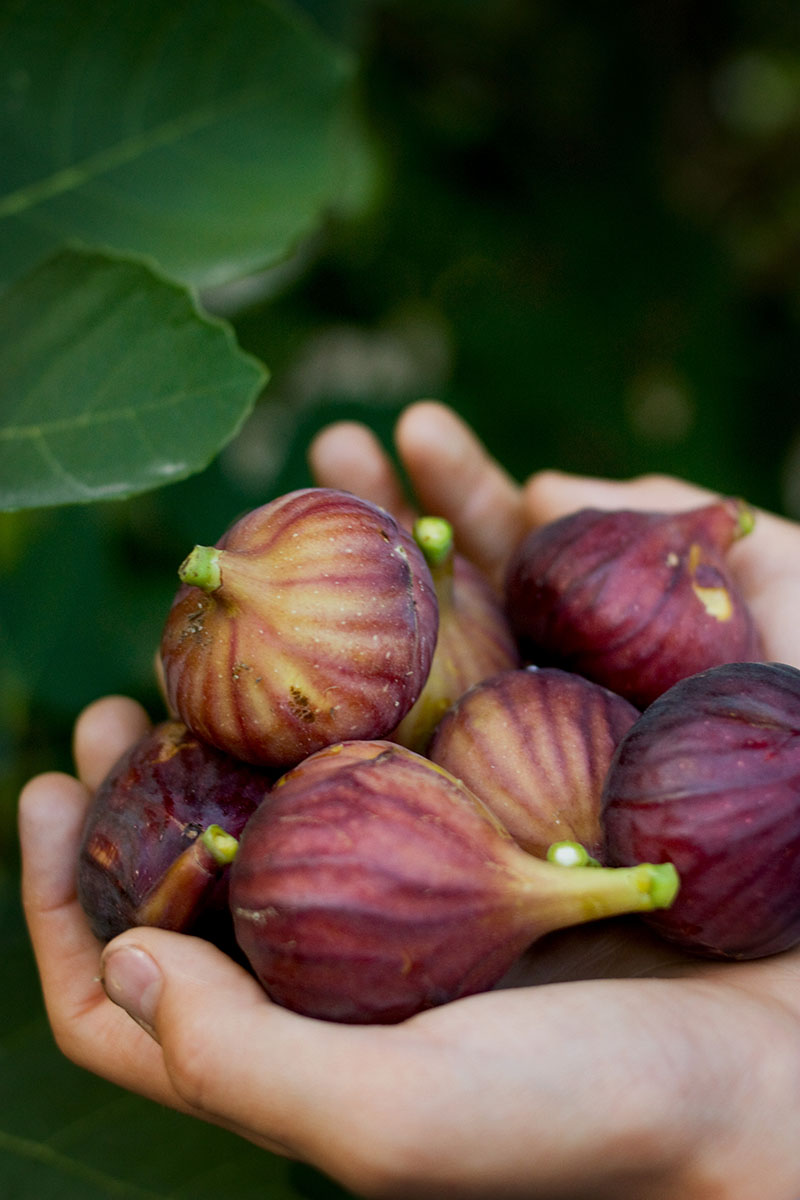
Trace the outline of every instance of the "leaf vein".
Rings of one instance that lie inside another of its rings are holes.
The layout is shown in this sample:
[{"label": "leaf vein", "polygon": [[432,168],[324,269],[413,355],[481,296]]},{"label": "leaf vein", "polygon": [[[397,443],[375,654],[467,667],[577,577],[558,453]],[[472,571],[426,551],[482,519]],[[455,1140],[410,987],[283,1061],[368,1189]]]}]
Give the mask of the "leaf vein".
[{"label": "leaf vein", "polygon": [[111,424],[115,422],[128,422],[133,424],[140,420],[141,415],[177,406],[185,401],[192,401],[219,393],[220,388],[217,384],[191,389],[181,389],[168,397],[139,404],[135,407],[128,405],[122,408],[106,411],[90,410],[42,423],[11,426],[0,428],[0,441],[36,440],[60,433],[72,432],[102,424]]},{"label": "leaf vein", "polygon": [[226,104],[208,104],[123,139],[77,163],[53,172],[49,176],[10,193],[0,201],[0,218],[13,216],[64,193],[76,190],[93,179],[131,162],[151,151],[173,145],[186,137],[244,110],[263,99],[262,88],[252,87],[231,98]]}]

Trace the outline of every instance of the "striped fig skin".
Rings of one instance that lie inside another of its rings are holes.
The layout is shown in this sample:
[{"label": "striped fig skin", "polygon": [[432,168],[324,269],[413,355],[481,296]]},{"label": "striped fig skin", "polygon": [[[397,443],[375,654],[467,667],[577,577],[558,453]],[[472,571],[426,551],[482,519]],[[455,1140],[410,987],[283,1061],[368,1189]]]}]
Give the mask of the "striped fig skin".
[{"label": "striped fig skin", "polygon": [[619,740],[638,717],[639,710],[606,688],[558,667],[530,667],[502,672],[470,689],[441,720],[428,749],[428,756],[470,787],[498,817],[523,849],[543,859],[553,841],[579,841],[594,858],[602,859],[601,798],[606,773]]},{"label": "striped fig skin", "polygon": [[276,788],[284,789],[291,785],[304,787],[331,774],[337,773],[346,765],[371,761],[390,750],[396,754],[413,753],[389,740],[377,739],[354,739],[331,745],[316,752],[279,777],[275,784]]},{"label": "striped fig skin", "polygon": [[553,929],[624,911],[648,911],[655,902],[654,879],[661,869],[642,865],[623,872],[596,867],[563,867],[526,855],[477,797],[444,770],[412,751],[385,740],[371,744],[354,742],[318,752],[282,778],[245,827],[231,872],[230,901],[238,943],[269,996],[277,1003],[311,1017],[350,1023],[394,1023],[426,1009],[494,986],[529,944]]},{"label": "striped fig skin", "polygon": [[474,684],[503,670],[520,666],[520,658],[515,639],[502,606],[485,577],[471,562],[459,554],[454,554],[452,564],[452,585],[449,596],[439,600],[439,632],[430,672],[420,697],[391,737],[417,752],[426,753],[431,736],[445,712]]},{"label": "striped fig skin", "polygon": [[496,814],[516,840],[528,852],[543,858],[554,841],[569,840],[581,843],[592,857],[602,859],[601,797],[606,774],[618,742],[640,714],[627,700],[580,676],[551,667],[507,670],[472,687],[441,720],[428,749],[429,757],[465,783]]},{"label": "striped fig skin", "polygon": [[[77,882],[78,896],[95,936],[105,941],[139,922],[137,913],[142,903],[174,862],[208,825],[219,825],[237,839],[246,822],[269,791],[274,778],[270,773],[241,763],[201,742],[178,721],[161,721],[139,739],[113,766],[94,795],[86,817],[78,859]],[[209,899],[210,907],[227,914],[227,870]]]},{"label": "striped fig skin", "polygon": [[349,738],[381,737],[391,731],[414,703],[428,675],[436,641],[438,609],[429,570],[414,540],[386,511],[344,492],[319,487],[291,492],[242,517],[219,541],[221,585],[210,593],[184,583],[178,591],[163,632],[161,650],[167,700],[175,714],[205,740],[245,761],[285,768],[326,745]]},{"label": "striped fig skin", "polygon": [[723,499],[686,512],[672,513],[583,509],[535,530],[520,543],[510,561],[506,582],[506,605],[512,627],[529,661],[579,673],[611,689],[642,709],[680,679],[725,662],[764,659],[761,637],[728,568],[727,553],[734,542],[752,528],[753,512],[739,500]]},{"label": "striped fig skin", "polygon": [[697,955],[748,960],[780,952],[800,942],[800,671],[786,664],[741,664],[718,666],[679,683],[655,702],[621,740],[603,792],[608,861],[619,864],[634,862],[642,853],[673,861],[681,878],[680,894],[671,909],[646,918],[664,936]]}]

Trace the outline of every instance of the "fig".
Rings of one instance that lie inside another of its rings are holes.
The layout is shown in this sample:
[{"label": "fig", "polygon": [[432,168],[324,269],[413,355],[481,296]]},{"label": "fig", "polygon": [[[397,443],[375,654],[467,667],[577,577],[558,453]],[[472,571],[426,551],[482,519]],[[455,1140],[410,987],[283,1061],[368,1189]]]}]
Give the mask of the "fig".
[{"label": "fig", "polygon": [[642,864],[620,869],[549,862],[527,855],[477,797],[446,771],[415,752],[387,740],[325,749],[287,773],[245,826],[230,874],[230,901],[237,942],[271,999],[304,1015],[347,1023],[395,1023],[423,1010],[494,986],[530,943],[550,930],[623,912],[641,912],[672,901],[678,883],[673,866]]},{"label": "fig", "polygon": [[469,687],[502,670],[520,665],[519,653],[502,605],[488,581],[475,565],[454,549],[452,525],[444,518],[425,516],[415,522],[412,532],[428,563],[436,591],[439,615],[438,636],[429,675],[417,701],[392,735],[391,739],[424,754],[431,736],[443,714]]},{"label": "fig", "polygon": [[509,620],[526,658],[539,665],[558,666],[596,681],[643,709],[679,679],[727,662],[764,659],[759,631],[728,567],[728,549],[754,527],[754,511],[742,501],[723,498],[689,511],[673,513],[582,509],[530,532],[517,547],[509,563],[505,589]]},{"label": "fig", "polygon": [[544,858],[552,842],[568,840],[580,843],[594,858],[602,858],[601,798],[606,773],[619,740],[639,716],[639,710],[621,697],[579,675],[556,668],[528,668],[507,670],[472,686],[440,721],[428,748],[428,757],[457,777],[490,808],[527,852]]},{"label": "fig", "polygon": [[202,739],[244,761],[285,769],[326,745],[349,738],[383,737],[393,730],[419,696],[430,669],[438,626],[438,609],[430,571],[413,537],[377,506],[335,489],[305,488],[280,497],[241,517],[213,547],[195,547],[178,571],[182,582],[166,620],[161,642],[164,685],[170,710]]},{"label": "fig", "polygon": [[231,928],[227,899],[228,867],[244,824],[268,792],[275,775],[240,762],[198,740],[180,721],[168,720],[155,725],[117,761],[94,794],[86,818],[78,857],[77,895],[96,936],[105,942],[131,926],[145,924],[207,934],[211,940],[230,938]]},{"label": "fig", "polygon": [[641,853],[673,861],[681,878],[681,891],[671,910],[647,919],[660,934],[691,952],[711,958],[750,959],[777,953],[800,942],[800,670],[780,663],[744,663],[718,666],[679,682],[652,704],[621,739],[607,777],[603,800],[607,858],[614,864],[633,863]]}]

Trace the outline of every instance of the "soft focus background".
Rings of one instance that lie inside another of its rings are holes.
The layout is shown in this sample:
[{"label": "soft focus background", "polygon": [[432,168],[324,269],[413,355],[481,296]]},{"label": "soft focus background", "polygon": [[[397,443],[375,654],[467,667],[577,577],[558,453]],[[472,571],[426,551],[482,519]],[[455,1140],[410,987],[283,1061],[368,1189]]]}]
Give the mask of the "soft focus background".
[{"label": "soft focus background", "polygon": [[[299,167],[273,201],[263,239],[270,252],[240,254],[240,270],[192,275],[149,246],[97,234],[97,244],[152,254],[167,275],[195,288],[203,311],[228,322],[241,349],[267,366],[271,378],[204,470],[126,498],[83,504],[29,501],[0,516],[0,930],[5,982],[0,999],[0,1175],[3,1199],[61,1197],[321,1197],[342,1195],[329,1181],[118,1093],[61,1061],[48,1036],[18,905],[15,805],[20,784],[36,770],[69,766],[70,726],[81,707],[106,691],[132,693],[159,715],[151,663],[180,561],[196,541],[214,541],[236,514],[308,481],[304,448],[315,431],[336,418],[364,419],[389,446],[394,419],[409,401],[434,396],[454,405],[518,479],[545,465],[621,477],[648,470],[672,472],[800,518],[800,426],[797,347],[800,330],[800,9],[782,2],[603,6],[551,0],[304,0],[296,25],[307,42],[350,63],[340,131],[348,178],[326,181],[313,205],[303,171],[319,150],[294,99],[318,87],[313,63],[285,72],[279,144]],[[0,220],[12,231],[0,247],[0,278],[23,276],[20,230],[41,232],[36,198],[21,185],[39,177],[17,116],[27,86],[25,55],[40,53],[35,20],[18,46],[5,36],[0,78],[6,146],[0,145]],[[79,113],[83,86],[119,32],[106,23],[86,56],[60,61],[47,111]],[[0,384],[0,437],[20,446],[20,396]],[[176,58],[172,92],[204,83],[204,64]],[[14,293],[0,299],[0,367],[13,339]],[[25,10],[38,10],[44,36],[48,4],[0,2],[0,30]],[[166,1],[158,19],[177,38],[187,5]],[[150,185],[180,230],[183,197],[160,195],[158,174]],[[97,192],[57,226],[91,242],[79,219]],[[248,167],[258,157],[259,130],[241,129]],[[195,423],[184,416],[174,435],[190,449]],[[273,148],[265,169],[267,188],[285,159]],[[307,203],[300,230],[280,223]],[[69,195],[71,176],[60,174],[55,189]],[[145,94],[151,66],[134,83]],[[252,48],[243,29],[242,68]]]}]

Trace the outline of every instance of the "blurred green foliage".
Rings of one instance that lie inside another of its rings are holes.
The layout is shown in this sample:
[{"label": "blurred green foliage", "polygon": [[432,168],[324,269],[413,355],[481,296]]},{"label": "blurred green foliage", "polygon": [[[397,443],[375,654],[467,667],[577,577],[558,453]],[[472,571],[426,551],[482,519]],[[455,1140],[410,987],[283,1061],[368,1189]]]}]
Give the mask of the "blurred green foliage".
[{"label": "blurred green foliage", "polygon": [[[364,419],[390,448],[392,424],[404,404],[427,395],[452,403],[517,478],[545,466],[615,476],[667,471],[800,518],[800,434],[797,351],[800,311],[800,9],[783,2],[604,6],[549,0],[305,0],[306,15],[357,56],[357,109],[368,128],[373,186],[370,207],[335,213],[281,265],[247,281],[201,294],[208,309],[230,319],[242,348],[268,365],[272,380],[241,434],[201,474],[129,500],[5,515],[0,520],[3,613],[0,631],[0,729],[2,862],[13,875],[17,787],[35,770],[69,765],[69,729],[80,707],[108,690],[130,692],[159,712],[151,661],[181,559],[195,541],[214,539],[240,511],[309,480],[303,452],[312,434],[334,418]],[[323,1195],[324,1182],[301,1172],[266,1195]]]}]

